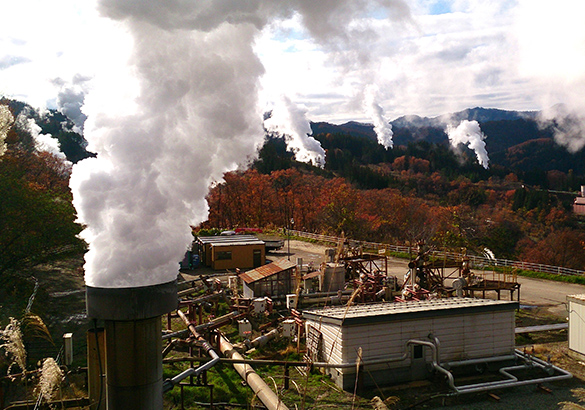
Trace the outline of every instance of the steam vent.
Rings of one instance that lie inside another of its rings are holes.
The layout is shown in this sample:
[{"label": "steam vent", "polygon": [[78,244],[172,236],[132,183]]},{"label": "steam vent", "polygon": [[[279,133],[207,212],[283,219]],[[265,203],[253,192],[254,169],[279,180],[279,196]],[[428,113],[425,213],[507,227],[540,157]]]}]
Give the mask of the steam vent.
[{"label": "steam vent", "polygon": [[104,320],[105,342],[101,352],[97,342],[97,356],[99,373],[106,376],[96,378],[102,385],[96,389],[104,389],[108,410],[151,409],[162,409],[162,343],[161,336],[162,328],[160,316],[178,308],[177,282],[173,281],[157,285],[128,288],[101,288],[87,286],[86,295],[87,314],[89,319]]}]

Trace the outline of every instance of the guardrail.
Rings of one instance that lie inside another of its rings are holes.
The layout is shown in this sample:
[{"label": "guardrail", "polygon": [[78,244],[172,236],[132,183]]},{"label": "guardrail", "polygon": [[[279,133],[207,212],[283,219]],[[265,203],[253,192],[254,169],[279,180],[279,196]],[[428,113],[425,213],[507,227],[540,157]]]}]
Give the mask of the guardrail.
[{"label": "guardrail", "polygon": [[[466,257],[477,267],[486,266],[507,267],[538,272],[545,273],[569,276],[585,276],[585,271],[556,266],[503,259],[492,259],[480,256],[468,255]],[[405,246],[354,240],[346,238],[353,246],[361,246],[367,249],[376,249],[374,250],[385,249],[390,252],[407,253],[416,253],[414,247]],[[321,242],[330,243],[336,246],[342,238],[294,230],[289,230],[291,235],[315,240]],[[445,257],[459,259],[464,256],[458,253],[439,251],[432,251],[433,256],[444,258]]]}]

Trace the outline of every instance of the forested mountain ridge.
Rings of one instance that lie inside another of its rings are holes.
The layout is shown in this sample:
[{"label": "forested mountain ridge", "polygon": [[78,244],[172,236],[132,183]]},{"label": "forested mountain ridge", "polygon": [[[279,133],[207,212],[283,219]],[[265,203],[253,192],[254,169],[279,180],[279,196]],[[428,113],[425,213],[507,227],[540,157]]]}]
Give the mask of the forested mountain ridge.
[{"label": "forested mountain ridge", "polygon": [[[446,131],[446,124],[456,124],[463,120],[478,121],[485,136],[486,148],[492,165],[505,167],[515,172],[528,172],[557,170],[566,173],[571,170],[579,175],[585,175],[585,153],[581,151],[574,154],[555,144],[553,134],[554,122],[544,121],[540,112],[532,111],[510,111],[478,107],[430,118],[413,115],[403,116],[390,122],[394,134],[393,139],[395,146],[405,146],[419,142],[448,145],[449,141]],[[313,135],[326,134],[339,134],[376,141],[376,135],[371,124],[352,122],[338,125],[322,122],[311,123]],[[523,153],[523,159],[518,161],[518,151]]]},{"label": "forested mountain ridge", "polygon": [[79,130],[76,129],[72,121],[66,116],[57,110],[53,109],[49,109],[42,111],[34,108],[27,104],[20,101],[5,98],[1,98],[0,103],[9,107],[15,120],[15,127],[19,129],[20,135],[19,143],[29,147],[34,145],[31,126],[28,122],[33,119],[35,125],[39,127],[40,134],[48,134],[54,139],[58,141],[59,149],[66,157],[70,162],[75,163],[85,158],[94,156],[96,155],[86,150],[87,142]]},{"label": "forested mountain ridge", "polygon": [[[583,152],[571,154],[554,142],[552,129],[544,128],[529,115],[479,109],[467,110],[466,115],[487,120],[481,123],[490,152],[489,169],[479,166],[473,150],[450,147],[443,128],[427,125],[419,118],[420,128],[394,127],[395,146],[388,150],[377,143],[370,125],[351,122],[342,133],[331,124],[319,124],[325,132],[313,133],[326,152],[326,162],[323,168],[295,161],[295,154],[287,150],[284,138],[268,135],[256,161],[245,171],[226,173],[224,181],[214,185],[208,194],[209,220],[202,226],[228,228],[241,226],[260,227],[282,227],[294,219],[296,228],[324,233],[341,234],[357,239],[396,243],[412,243],[423,240],[432,245],[456,250],[464,247],[477,253],[488,247],[497,256],[585,269],[585,234],[582,230],[583,221],[573,214],[571,206],[575,195],[555,191],[577,191],[585,182]],[[0,171],[3,184],[4,228],[0,244],[0,256],[16,252],[20,263],[30,264],[31,243],[39,246],[38,255],[43,256],[55,249],[82,249],[84,245],[76,235],[82,227],[75,224],[75,215],[68,186],[70,164],[36,148],[33,133],[44,133],[59,141],[63,152],[63,140],[74,146],[67,156],[73,162],[91,155],[85,148],[85,141],[62,114],[52,111],[41,114],[21,103],[3,99],[15,118],[27,119],[22,123],[15,121],[5,138],[7,150],[0,158]],[[14,234],[23,233],[22,226],[31,228],[29,237],[17,249],[13,247]],[[4,258],[7,263],[0,271],[15,271],[16,265]],[[41,216],[37,209],[46,206],[47,214]],[[50,212],[59,212],[59,219],[51,219]],[[39,233],[56,241],[40,240]],[[52,227],[46,220],[63,223]]]},{"label": "forested mountain ridge", "polygon": [[357,239],[406,244],[419,241],[457,251],[461,249],[481,253],[487,248],[497,256],[585,270],[585,236],[582,219],[573,213],[572,205],[580,185],[585,185],[584,152],[571,153],[554,141],[552,125],[535,120],[538,114],[476,109],[464,111],[466,118],[480,118],[489,152],[491,146],[489,168],[479,165],[474,152],[461,146],[454,148],[449,144],[445,129],[419,118],[409,118],[416,126],[393,126],[395,146],[388,150],[378,144],[370,125],[351,122],[340,126],[324,123],[313,123],[313,135],[327,152],[323,169],[296,162],[293,153],[287,151],[284,139],[269,135],[251,170],[226,174],[225,181],[212,189],[208,197],[210,216],[205,226],[235,227],[240,226],[286,226],[292,217],[299,229],[340,234]]}]

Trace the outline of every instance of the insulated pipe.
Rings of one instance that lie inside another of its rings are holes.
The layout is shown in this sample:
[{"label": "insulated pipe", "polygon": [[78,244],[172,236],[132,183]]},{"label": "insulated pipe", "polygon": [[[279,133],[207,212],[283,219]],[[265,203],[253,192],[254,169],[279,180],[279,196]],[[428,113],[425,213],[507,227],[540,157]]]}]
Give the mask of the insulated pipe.
[{"label": "insulated pipe", "polygon": [[[532,363],[516,366],[505,367],[498,370],[503,376],[508,377],[508,380],[503,380],[464,386],[456,386],[451,372],[441,366],[439,354],[439,339],[429,334],[430,338],[434,339],[435,343],[423,341],[419,341],[413,340],[406,343],[418,344],[430,347],[432,351],[432,362],[433,368],[446,376],[450,387],[455,392],[451,394],[462,394],[482,392],[495,388],[504,388],[564,380],[572,377],[571,374],[559,368],[534,357],[529,358],[535,362],[542,368],[551,368],[562,375],[519,381],[516,377],[509,373],[509,371],[525,369],[533,364]],[[526,356],[520,356],[523,354],[516,350],[518,356],[526,360]]]},{"label": "insulated pipe", "polygon": [[[245,364],[233,363],[234,368],[252,389],[260,400],[266,406],[268,410],[288,410],[288,408],[253,369],[250,365]],[[222,335],[219,336],[220,351],[226,356],[230,358],[243,359],[243,358],[240,354],[236,352],[230,342]]]},{"label": "insulated pipe", "polygon": [[212,360],[209,361],[195,369],[196,368],[190,368],[184,371],[178,375],[170,379],[166,379],[163,384],[163,394],[173,389],[175,385],[176,385],[186,378],[190,376],[198,376],[198,375],[214,366],[220,359],[219,355],[212,349],[211,349],[206,352],[211,356]]},{"label": "insulated pipe", "polygon": [[[526,358],[520,351],[516,350],[517,357],[520,357],[526,361],[530,360],[530,362],[520,365],[507,367],[500,369],[500,373],[508,378],[508,380],[497,381],[457,387],[458,386],[450,386],[456,391],[450,395],[474,393],[486,391],[495,388],[504,388],[513,387],[564,380],[572,378],[572,374],[558,367],[534,357]],[[509,371],[526,369],[534,364],[531,362],[535,362],[540,368],[545,369],[549,368],[561,374],[560,375],[519,381],[516,377],[509,373]]]},{"label": "insulated pipe", "polygon": [[509,361],[517,359],[517,355],[505,355],[501,356],[497,356],[486,358],[470,359],[458,361],[449,362],[441,364],[443,368],[449,369],[455,367],[488,363]]},{"label": "insulated pipe", "polygon": [[173,387],[189,376],[197,376],[215,365],[220,359],[219,355],[215,352],[211,346],[197,331],[195,326],[193,325],[182,311],[178,308],[177,313],[179,316],[188,327],[188,329],[197,340],[202,343],[202,348],[211,356],[212,360],[202,365],[195,369],[191,368],[184,371],[178,375],[170,379],[166,379],[163,384],[163,393],[167,392],[173,389]]},{"label": "insulated pipe", "polygon": [[[241,314],[237,312],[230,312],[230,313],[214,319],[208,322],[195,326],[195,331],[200,332],[204,330],[217,324],[225,321],[234,319]],[[183,330],[179,331],[162,335],[162,341],[176,337],[182,337],[191,331],[188,328]],[[189,325],[189,323],[186,324]]]},{"label": "insulated pipe", "polygon": [[271,340],[275,338],[275,337],[279,335],[279,330],[276,328],[266,334],[258,337],[249,342],[246,343],[247,347],[250,348],[254,347],[255,348],[257,347],[261,347],[265,345]]}]

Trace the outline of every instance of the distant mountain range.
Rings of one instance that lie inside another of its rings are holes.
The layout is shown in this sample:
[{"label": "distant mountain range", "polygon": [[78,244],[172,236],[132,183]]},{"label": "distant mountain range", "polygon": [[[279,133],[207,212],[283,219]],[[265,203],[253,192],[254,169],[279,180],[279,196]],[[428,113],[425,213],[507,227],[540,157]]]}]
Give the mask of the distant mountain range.
[{"label": "distant mountain range", "polygon": [[[569,153],[565,148],[556,144],[554,140],[554,121],[540,121],[541,111],[510,111],[477,107],[458,112],[430,118],[413,115],[402,116],[390,122],[394,134],[393,139],[395,145],[406,145],[420,141],[439,144],[448,144],[448,137],[445,131],[447,124],[457,125],[462,120],[478,121],[482,131],[486,136],[485,141],[491,164],[497,164],[513,169],[524,171],[541,170],[541,171],[558,170],[564,172],[571,170],[581,175],[585,175],[585,154],[582,150],[574,154]],[[371,124],[352,122],[337,125],[323,122],[315,122],[310,125],[314,135],[325,133],[344,134],[376,140],[376,135]],[[554,107],[556,112],[563,112],[561,107]]]},{"label": "distant mountain range", "polygon": [[[551,121],[545,122],[540,120],[541,111],[510,111],[478,107],[430,118],[413,115],[405,115],[391,121],[394,146],[406,146],[411,143],[424,142],[438,144],[449,144],[445,130],[448,123],[456,125],[463,120],[475,120],[479,122],[482,131],[486,136],[486,147],[492,165],[501,165],[512,170],[527,171],[542,171],[557,170],[567,173],[571,170],[577,175],[585,175],[585,149],[573,154],[554,142],[554,131],[560,124]],[[59,141],[62,150],[70,161],[75,162],[87,157],[96,155],[86,150],[87,143],[83,136],[73,130],[73,123],[66,117],[54,109],[42,114],[25,103],[13,100],[3,99],[11,108],[15,115],[23,114],[26,118],[34,118],[44,134],[50,134]],[[351,121],[340,125],[323,122],[311,122],[312,135],[327,134],[344,134],[373,141],[377,139],[372,124]],[[560,105],[552,108],[556,115],[562,118],[571,119],[570,115],[564,106]]]},{"label": "distant mountain range", "polygon": [[[450,114],[446,114],[434,117],[421,117],[417,115],[408,115],[402,116],[390,122],[394,135],[394,143],[399,144],[419,140],[426,140],[430,142],[440,142],[449,140],[444,130],[448,124],[457,124],[464,120],[477,121],[481,124],[495,122],[514,122],[520,120],[527,122],[536,122],[541,112],[536,111],[510,111],[487,108],[477,107]],[[350,121],[346,123],[338,125],[325,122],[315,122],[310,124],[314,134],[327,133],[345,133],[355,136],[360,136],[376,140],[376,135],[371,124]]]}]

